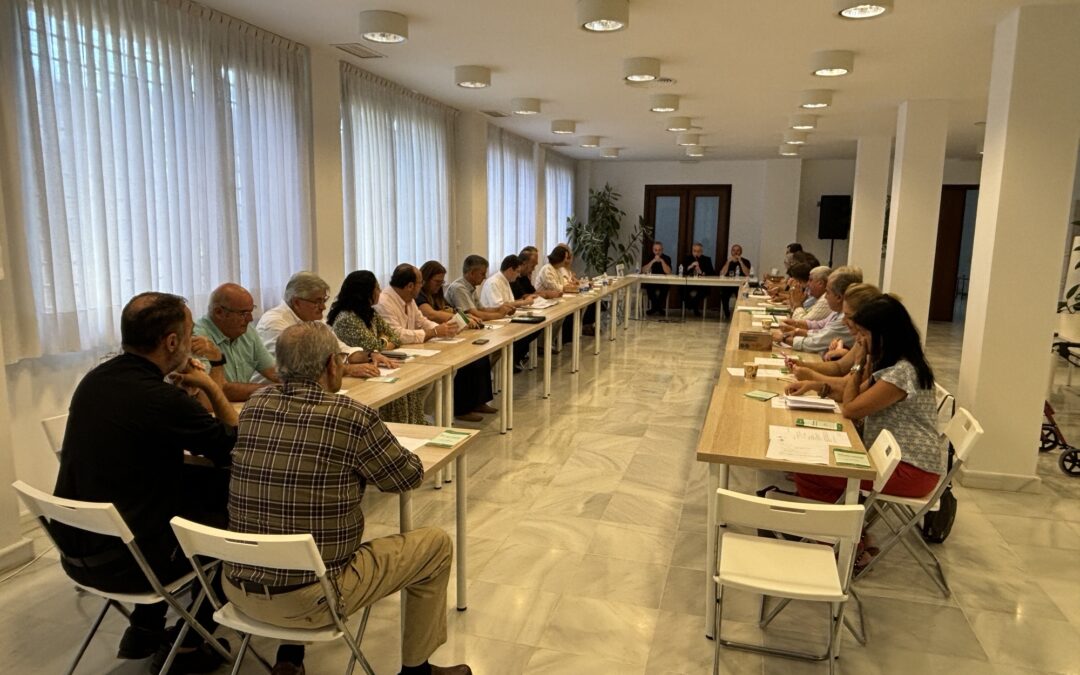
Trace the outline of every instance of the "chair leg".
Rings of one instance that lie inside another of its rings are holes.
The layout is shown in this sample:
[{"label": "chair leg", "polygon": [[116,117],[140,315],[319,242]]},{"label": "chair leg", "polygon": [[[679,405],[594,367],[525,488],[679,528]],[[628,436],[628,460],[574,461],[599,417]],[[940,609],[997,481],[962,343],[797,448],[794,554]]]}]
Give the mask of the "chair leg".
[{"label": "chair leg", "polygon": [[763,629],[767,627],[776,616],[790,603],[790,599],[786,598],[782,598],[770,611],[767,615],[764,612],[764,598],[763,600],[762,615],[758,626]]},{"label": "chair leg", "polygon": [[356,633],[355,638],[347,631],[343,631],[343,637],[347,642],[352,652],[346,671],[346,675],[352,675],[356,663],[359,662],[367,675],[375,675],[374,670],[361,651],[359,646],[362,641],[363,636],[372,608],[370,605],[365,607]]},{"label": "chair leg", "polygon": [[115,604],[120,605],[111,600],[106,600],[94,621],[89,631],[83,640],[67,672],[67,675],[72,675],[108,611],[109,608]]},{"label": "chair leg", "polygon": [[715,605],[715,627],[714,646],[713,667],[712,671],[713,675],[719,675],[719,666],[721,646],[721,635],[723,604],[723,586],[717,583],[717,595]]},{"label": "chair leg", "polygon": [[845,623],[844,617],[845,603],[831,603],[831,610],[834,617],[831,631],[828,658],[829,663],[830,675],[835,675],[836,669],[836,661],[839,656],[839,649],[841,638],[841,632]]},{"label": "chair leg", "polygon": [[856,640],[860,645],[865,646],[867,643],[867,628],[861,600],[853,588],[849,587],[849,593],[850,599],[855,601],[858,614],[858,629],[856,629],[853,621],[847,616],[844,617],[844,624],[848,631]]},{"label": "chair leg", "polygon": [[[243,658],[249,646],[251,638],[251,634],[243,634],[241,642],[238,648],[233,667],[230,672],[230,675],[238,675]],[[268,670],[272,670],[272,667],[268,667]],[[264,662],[264,666],[269,665]]]}]

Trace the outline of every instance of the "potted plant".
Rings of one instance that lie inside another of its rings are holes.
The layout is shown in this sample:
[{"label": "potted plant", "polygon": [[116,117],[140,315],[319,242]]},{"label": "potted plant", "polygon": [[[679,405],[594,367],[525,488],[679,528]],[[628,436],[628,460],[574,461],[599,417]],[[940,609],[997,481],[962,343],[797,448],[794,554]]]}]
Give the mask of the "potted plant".
[{"label": "potted plant", "polygon": [[567,219],[567,232],[570,244],[575,255],[585,263],[587,273],[600,274],[612,271],[616,265],[622,264],[629,268],[635,268],[643,236],[652,236],[652,230],[643,217],[639,217],[637,226],[625,240],[622,236],[622,220],[626,214],[616,204],[622,196],[607,183],[602,189],[589,191],[589,209],[587,222],[583,223],[571,217]]}]

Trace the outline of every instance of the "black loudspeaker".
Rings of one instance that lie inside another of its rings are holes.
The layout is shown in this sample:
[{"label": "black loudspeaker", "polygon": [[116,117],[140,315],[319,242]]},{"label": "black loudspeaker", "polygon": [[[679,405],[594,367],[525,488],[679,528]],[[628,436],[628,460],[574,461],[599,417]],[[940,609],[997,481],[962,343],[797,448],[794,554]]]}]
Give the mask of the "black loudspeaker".
[{"label": "black loudspeaker", "polygon": [[848,195],[822,195],[819,204],[819,226],[818,239],[836,239],[847,240],[851,223],[852,203],[852,198]]}]

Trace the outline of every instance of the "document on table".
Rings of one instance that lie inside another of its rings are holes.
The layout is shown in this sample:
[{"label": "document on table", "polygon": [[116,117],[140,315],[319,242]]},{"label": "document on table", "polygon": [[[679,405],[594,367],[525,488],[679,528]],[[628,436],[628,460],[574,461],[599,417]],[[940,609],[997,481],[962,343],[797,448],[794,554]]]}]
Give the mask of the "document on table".
[{"label": "document on table", "polygon": [[727,367],[727,372],[731,375],[735,377],[744,377],[745,373],[744,368]]},{"label": "document on table", "polygon": [[548,299],[540,297],[537,297],[532,301],[531,308],[536,309],[542,309],[556,305],[560,301],[553,299]]},{"label": "document on table", "polygon": [[380,376],[385,377],[389,377],[394,376],[397,369],[393,368],[388,368],[380,367],[379,370]]},{"label": "document on table", "polygon": [[785,367],[785,361],[781,357],[780,359],[763,357],[755,357],[754,363],[761,366],[780,368]]},{"label": "document on table", "polygon": [[451,344],[455,344],[460,343],[466,340],[462,338],[438,337],[440,338],[434,338],[429,342],[437,342]]},{"label": "document on table", "polygon": [[826,443],[818,441],[803,441],[791,439],[776,438],[771,439],[765,456],[770,459],[788,461],[809,464],[829,465],[829,450],[830,446]]},{"label": "document on table", "polygon": [[775,425],[769,425],[769,440],[789,440],[801,443],[810,442],[816,442],[831,445],[846,447],[851,447],[851,443],[846,433],[839,431],[833,431],[802,427]]},{"label": "document on table", "polygon": [[414,452],[421,447],[427,444],[427,439],[420,439],[409,437],[397,436],[397,441],[405,448],[412,452]]},{"label": "document on table", "polygon": [[441,352],[437,350],[432,350],[417,348],[413,348],[398,348],[396,351],[412,356],[419,357],[428,357],[437,355]]}]

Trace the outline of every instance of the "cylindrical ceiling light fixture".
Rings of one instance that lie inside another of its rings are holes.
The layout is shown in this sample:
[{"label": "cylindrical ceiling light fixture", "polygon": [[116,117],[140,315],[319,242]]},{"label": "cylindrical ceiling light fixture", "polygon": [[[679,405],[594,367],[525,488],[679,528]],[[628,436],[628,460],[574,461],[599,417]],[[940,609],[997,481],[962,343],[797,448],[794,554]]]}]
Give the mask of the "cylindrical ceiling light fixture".
[{"label": "cylindrical ceiling light fixture", "polygon": [[686,148],[686,155],[689,157],[699,158],[704,156],[705,150],[703,146],[691,146]]},{"label": "cylindrical ceiling light fixture", "polygon": [[483,66],[467,65],[465,66],[458,66],[454,68],[455,83],[464,88],[483,88],[489,86],[491,82],[491,70]]},{"label": "cylindrical ceiling light fixture", "polygon": [[511,113],[518,115],[534,115],[539,113],[541,104],[539,99],[535,98],[514,98],[511,102]]},{"label": "cylindrical ceiling light fixture", "polygon": [[834,5],[836,13],[842,18],[855,20],[860,19],[866,19],[878,17],[890,12],[893,8],[893,0],[875,0],[872,2],[858,2],[855,0],[835,0]]},{"label": "cylindrical ceiling light fixture", "polygon": [[792,115],[789,120],[789,126],[791,129],[805,131],[816,129],[818,115],[802,114],[800,115]]},{"label": "cylindrical ceiling light fixture", "polygon": [[800,93],[800,107],[804,109],[819,109],[828,107],[832,104],[833,96],[833,90],[821,89],[807,90]]},{"label": "cylindrical ceiling light fixture", "polygon": [[587,148],[594,148],[599,147],[599,136],[582,136],[579,141],[580,147]]},{"label": "cylindrical ceiling light fixture", "polygon": [[695,146],[700,144],[700,138],[699,134],[693,133],[679,133],[677,137],[677,145],[682,146]]},{"label": "cylindrical ceiling light fixture", "polygon": [[784,131],[783,139],[785,144],[792,145],[802,145],[806,143],[808,138],[808,133],[804,131],[798,131],[790,130],[785,132]]},{"label": "cylindrical ceiling light fixture", "polygon": [[670,117],[666,126],[666,130],[672,132],[679,132],[688,131],[691,127],[691,119],[688,117]]},{"label": "cylindrical ceiling light fixture", "polygon": [[600,153],[601,157],[606,158],[618,158],[619,156],[620,148],[616,147],[605,147],[600,149]]},{"label": "cylindrical ceiling light fixture", "polygon": [[576,129],[576,123],[571,120],[554,120],[551,124],[551,132],[555,134],[565,135],[575,133]]},{"label": "cylindrical ceiling light fixture", "polygon": [[821,77],[841,77],[854,71],[854,52],[846,50],[827,50],[813,53],[811,71],[813,75]]},{"label": "cylindrical ceiling light fixture", "polygon": [[401,43],[408,39],[408,19],[403,15],[395,12],[379,10],[360,11],[359,18],[359,27],[361,36],[366,40],[373,42],[387,44]]},{"label": "cylindrical ceiling light fixture", "polygon": [[650,109],[652,112],[663,113],[674,112],[678,110],[679,106],[679,96],[672,94],[657,94],[652,96]]},{"label": "cylindrical ceiling light fixture", "polygon": [[582,29],[592,32],[612,32],[621,30],[629,25],[629,0],[577,0],[577,22]]},{"label": "cylindrical ceiling light fixture", "polygon": [[624,60],[623,67],[625,80],[633,82],[644,82],[656,80],[660,75],[660,63],[659,59],[648,57],[632,57]]},{"label": "cylindrical ceiling light fixture", "polygon": [[800,153],[799,146],[785,144],[779,145],[779,155],[787,157],[797,157]]}]

